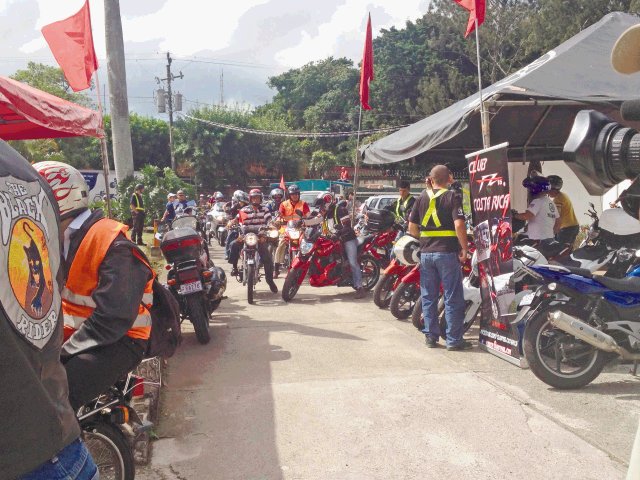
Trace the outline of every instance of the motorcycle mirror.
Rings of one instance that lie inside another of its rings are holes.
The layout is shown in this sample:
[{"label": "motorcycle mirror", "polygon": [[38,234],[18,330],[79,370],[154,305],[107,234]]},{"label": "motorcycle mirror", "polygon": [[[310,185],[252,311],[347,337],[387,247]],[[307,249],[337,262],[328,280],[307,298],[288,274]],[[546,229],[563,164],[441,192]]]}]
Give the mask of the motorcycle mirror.
[{"label": "motorcycle mirror", "polygon": [[635,255],[637,258],[640,258],[640,250],[636,250]]}]

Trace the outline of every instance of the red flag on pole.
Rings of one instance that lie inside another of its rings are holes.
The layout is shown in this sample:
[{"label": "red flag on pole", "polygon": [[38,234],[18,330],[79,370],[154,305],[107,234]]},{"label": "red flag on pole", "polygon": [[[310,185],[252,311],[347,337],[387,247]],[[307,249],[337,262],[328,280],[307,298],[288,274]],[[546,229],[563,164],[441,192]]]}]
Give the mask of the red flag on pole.
[{"label": "red flag on pole", "polygon": [[362,108],[369,111],[371,108],[368,103],[369,101],[369,84],[374,78],[373,54],[371,20],[370,13],[369,15],[366,32],[366,36],[362,62],[361,67],[360,90],[360,97]]},{"label": "red flag on pole", "polygon": [[469,11],[469,18],[465,35],[466,38],[470,33],[474,31],[475,27],[475,22],[477,18],[478,27],[484,22],[486,6],[486,0],[453,0],[458,4]]},{"label": "red flag on pole", "polygon": [[92,74],[97,70],[98,64],[94,48],[91,25],[89,1],[87,0],[84,5],[76,14],[63,20],[46,25],[41,30],[55,58],[62,70],[71,88],[76,92],[90,87]]},{"label": "red flag on pole", "polygon": [[285,183],[283,174],[281,174],[281,178],[279,187],[284,191],[285,189]]}]

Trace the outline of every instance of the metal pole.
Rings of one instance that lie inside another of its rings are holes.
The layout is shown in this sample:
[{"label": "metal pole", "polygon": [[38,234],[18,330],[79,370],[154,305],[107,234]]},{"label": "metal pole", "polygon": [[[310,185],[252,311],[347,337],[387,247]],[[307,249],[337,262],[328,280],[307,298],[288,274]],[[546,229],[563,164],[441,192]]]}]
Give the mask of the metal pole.
[{"label": "metal pole", "polygon": [[174,153],[173,148],[172,128],[173,126],[173,108],[172,95],[171,84],[172,80],[171,69],[171,64],[172,60],[168,51],[167,53],[167,62],[168,60],[167,69],[168,102],[169,116],[169,146],[170,150],[171,166],[172,170],[176,171],[176,166]]},{"label": "metal pole", "polygon": [[358,130],[357,135],[357,142],[355,154],[355,162],[353,184],[353,199],[351,217],[351,221],[352,225],[355,225],[356,202],[357,198],[357,187],[359,176],[359,148],[360,136],[362,113],[362,103],[360,103],[359,114]]},{"label": "metal pole", "polygon": [[482,89],[481,66],[479,39],[478,21],[475,17],[475,31],[476,37],[477,59],[478,77],[479,91],[481,114],[481,125],[483,144],[484,149],[490,147],[490,135],[488,113],[485,109],[483,98]]},{"label": "metal pole", "polygon": [[100,83],[97,71],[95,75],[96,85],[96,93],[102,130],[103,130],[103,136],[100,140],[101,146],[101,150],[103,173],[105,184],[106,200],[105,200],[107,211],[108,218],[112,218],[111,203],[109,184],[109,165],[108,152],[106,138],[106,132],[104,127],[103,114],[103,109],[100,91]]}]

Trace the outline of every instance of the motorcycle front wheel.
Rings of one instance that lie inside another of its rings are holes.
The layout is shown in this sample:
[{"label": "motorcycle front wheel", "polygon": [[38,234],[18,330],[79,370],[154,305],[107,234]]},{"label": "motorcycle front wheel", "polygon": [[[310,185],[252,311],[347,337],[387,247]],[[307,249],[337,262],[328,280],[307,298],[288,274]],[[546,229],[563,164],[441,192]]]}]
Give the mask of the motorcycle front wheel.
[{"label": "motorcycle front wheel", "polygon": [[254,302],[255,269],[255,265],[248,265],[246,273],[247,277],[247,299],[249,304],[253,304]]},{"label": "motorcycle front wheel", "polygon": [[120,429],[110,424],[99,422],[87,425],[83,425],[83,439],[92,457],[98,468],[99,475],[101,480],[133,480],[135,476],[135,464],[131,448],[124,435]]},{"label": "motorcycle front wheel", "polygon": [[[470,301],[465,301],[465,314],[463,326],[463,335],[469,330],[474,323],[477,317],[480,310],[479,306]],[[446,341],[446,330],[447,326],[445,314],[445,310],[444,299],[441,297],[438,302],[438,316],[440,332],[441,337]],[[471,308],[475,308],[476,310],[475,314],[467,321],[467,316]]]},{"label": "motorcycle front wheel", "polygon": [[209,325],[209,318],[203,297],[199,294],[186,296],[186,299],[189,311],[189,317],[193,325],[197,340],[202,344],[206,344],[210,342]]},{"label": "motorcycle front wheel", "polygon": [[373,296],[374,304],[382,309],[388,308],[393,294],[393,286],[398,278],[398,274],[386,274],[382,273],[374,289]]},{"label": "motorcycle front wheel", "polygon": [[[525,356],[531,370],[535,376],[548,385],[560,389],[575,389],[583,387],[595,379],[600,373],[610,358],[606,353],[553,326],[547,318],[551,308],[546,308],[538,312],[529,320],[525,329],[523,347]],[[582,313],[564,307],[563,311],[574,316],[578,316]]]},{"label": "motorcycle front wheel", "polygon": [[301,269],[296,268],[289,271],[285,279],[282,290],[282,297],[285,302],[291,301],[295,296],[300,287],[299,282],[302,271]]},{"label": "motorcycle front wheel", "polygon": [[416,303],[420,297],[420,287],[413,282],[411,283],[400,283],[392,295],[389,308],[393,316],[400,320],[404,320],[408,318],[413,310]]}]

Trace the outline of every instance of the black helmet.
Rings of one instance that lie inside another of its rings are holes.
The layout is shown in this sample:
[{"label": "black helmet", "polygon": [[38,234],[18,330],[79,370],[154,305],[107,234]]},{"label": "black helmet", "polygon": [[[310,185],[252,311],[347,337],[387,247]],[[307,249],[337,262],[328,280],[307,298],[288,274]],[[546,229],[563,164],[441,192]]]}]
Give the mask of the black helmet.
[{"label": "black helmet", "polygon": [[532,177],[527,177],[523,180],[522,185],[529,190],[532,195],[535,195],[549,190],[550,186],[549,181],[546,177],[542,176],[536,176]]},{"label": "black helmet", "polygon": [[135,190],[143,189],[144,187],[144,185],[140,183],[138,183],[137,185],[136,183]]},{"label": "black helmet", "polygon": [[551,191],[552,190],[561,190],[563,186],[563,181],[561,177],[557,175],[548,175],[547,178],[549,182]]},{"label": "black helmet", "polygon": [[288,191],[289,195],[296,194],[300,195],[300,189],[298,185],[297,184],[293,184],[288,187]]}]

